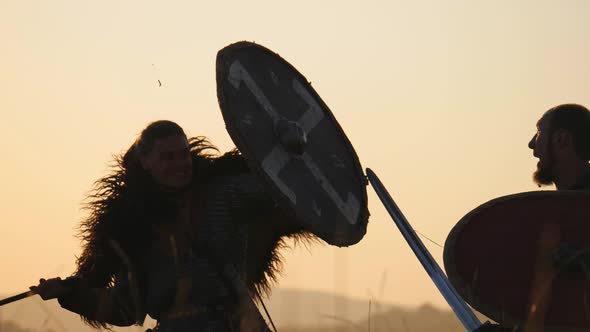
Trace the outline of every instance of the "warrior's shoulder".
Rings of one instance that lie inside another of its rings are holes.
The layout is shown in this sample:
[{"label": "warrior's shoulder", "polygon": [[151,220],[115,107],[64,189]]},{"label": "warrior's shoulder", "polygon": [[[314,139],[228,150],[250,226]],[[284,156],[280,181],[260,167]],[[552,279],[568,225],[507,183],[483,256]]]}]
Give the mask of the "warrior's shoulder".
[{"label": "warrior's shoulder", "polygon": [[212,167],[214,168],[213,172],[221,175],[232,174],[249,173],[250,169],[247,164],[243,156],[239,151],[234,149],[213,160]]},{"label": "warrior's shoulder", "polygon": [[208,155],[196,154],[193,155],[193,166],[194,170],[200,177],[205,178],[236,174],[250,172],[250,170],[243,156],[239,152],[239,151],[235,149],[220,156],[213,157]]}]

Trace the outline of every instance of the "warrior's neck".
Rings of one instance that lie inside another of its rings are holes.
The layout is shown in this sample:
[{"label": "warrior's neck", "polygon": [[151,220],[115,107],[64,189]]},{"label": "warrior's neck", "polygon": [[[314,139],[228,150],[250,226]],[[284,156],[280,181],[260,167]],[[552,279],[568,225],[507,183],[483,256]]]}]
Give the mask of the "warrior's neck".
[{"label": "warrior's neck", "polygon": [[572,164],[561,167],[562,169],[558,170],[557,175],[555,180],[556,190],[567,190],[571,189],[577,185],[582,179],[590,175],[590,164],[583,162],[585,163]]}]

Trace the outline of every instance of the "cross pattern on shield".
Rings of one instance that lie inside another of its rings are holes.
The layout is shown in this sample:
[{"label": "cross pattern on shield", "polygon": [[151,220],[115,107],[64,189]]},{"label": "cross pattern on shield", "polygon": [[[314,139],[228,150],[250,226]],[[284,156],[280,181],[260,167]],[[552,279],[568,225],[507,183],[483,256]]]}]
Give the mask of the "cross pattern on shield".
[{"label": "cross pattern on shield", "polygon": [[227,129],[234,142],[243,155],[251,169],[259,175],[283,209],[292,215],[309,230],[330,244],[344,246],[355,244],[365,235],[368,218],[367,197],[366,190],[367,182],[354,149],[331,112],[305,78],[292,66],[278,55],[259,45],[247,42],[239,42],[220,50],[217,57],[217,80],[218,98]]}]

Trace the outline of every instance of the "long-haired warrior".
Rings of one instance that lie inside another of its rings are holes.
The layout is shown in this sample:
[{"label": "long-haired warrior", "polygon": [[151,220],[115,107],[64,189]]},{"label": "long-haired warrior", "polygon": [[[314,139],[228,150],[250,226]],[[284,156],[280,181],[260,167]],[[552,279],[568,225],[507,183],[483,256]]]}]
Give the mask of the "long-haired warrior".
[{"label": "long-haired warrior", "polygon": [[216,148],[203,137],[188,139],[181,127],[170,121],[157,121],[148,125],[128,150],[116,159],[115,171],[97,182],[88,202],[89,216],[81,223],[80,235],[84,244],[73,278],[41,280],[39,286],[30,287],[45,299],[57,298],[62,307],[81,315],[86,322],[95,327],[141,325],[147,314],[158,321],[158,331],[260,331],[266,328],[250,299],[252,295],[267,293],[281,267],[278,252],[283,245],[282,239],[287,236],[310,240],[312,236],[283,214],[249,171],[240,154],[234,151],[218,156]]}]

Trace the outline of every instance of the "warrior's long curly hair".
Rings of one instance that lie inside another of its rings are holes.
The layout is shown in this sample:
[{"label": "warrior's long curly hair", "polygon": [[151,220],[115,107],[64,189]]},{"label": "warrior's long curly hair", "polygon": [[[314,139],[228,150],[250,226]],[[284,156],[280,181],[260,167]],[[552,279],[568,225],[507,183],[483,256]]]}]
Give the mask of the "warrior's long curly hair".
[{"label": "warrior's long curly hair", "polygon": [[[155,140],[174,135],[185,135],[181,127],[174,122],[162,120],[151,123],[146,127],[138,138],[125,153],[115,156],[115,161],[111,173],[95,182],[94,188],[87,198],[85,206],[89,213],[87,218],[81,222],[78,234],[83,244],[82,254],[77,258],[77,268],[74,275],[84,280],[91,288],[112,287],[116,274],[129,268],[121,257],[121,251],[131,263],[136,263],[134,268],[142,268],[137,263],[149,247],[153,239],[152,226],[167,220],[173,219],[177,210],[174,198],[179,193],[157,185],[141,166],[140,158],[152,150]],[[314,238],[311,234],[304,231],[297,225],[290,225],[278,231],[263,227],[266,223],[257,223],[259,228],[251,230],[253,244],[249,254],[248,279],[247,284],[252,291],[266,293],[270,292],[270,284],[276,280],[282,265],[279,250],[285,247],[282,237],[286,235],[305,242]],[[219,156],[219,150],[204,137],[192,137],[189,141],[193,164],[193,185],[205,184],[211,176],[248,172],[249,169],[237,149]],[[105,323],[82,317],[89,325],[96,327],[108,327]],[[137,271],[136,276],[141,285],[142,271]],[[120,250],[114,249],[112,243],[116,243]]]},{"label": "warrior's long curly hair", "polygon": [[[126,152],[115,157],[115,161],[110,174],[96,181],[93,189],[86,199],[85,207],[89,212],[87,218],[82,221],[78,233],[83,245],[82,253],[77,259],[77,268],[74,275],[84,280],[91,287],[101,288],[112,286],[116,273],[128,268],[124,264],[120,253],[113,248],[113,242],[119,246],[131,262],[138,262],[140,256],[148,247],[153,239],[152,226],[166,220],[173,218],[176,210],[174,196],[179,193],[159,186],[141,166],[140,158],[152,150],[155,140],[174,135],[185,135],[181,127],[174,122],[162,120],[149,124]],[[247,171],[247,166],[236,150],[218,157],[218,149],[204,137],[189,138],[189,142],[193,164],[193,182],[205,182],[207,178],[217,174]],[[93,325],[103,325],[88,321]]]}]

